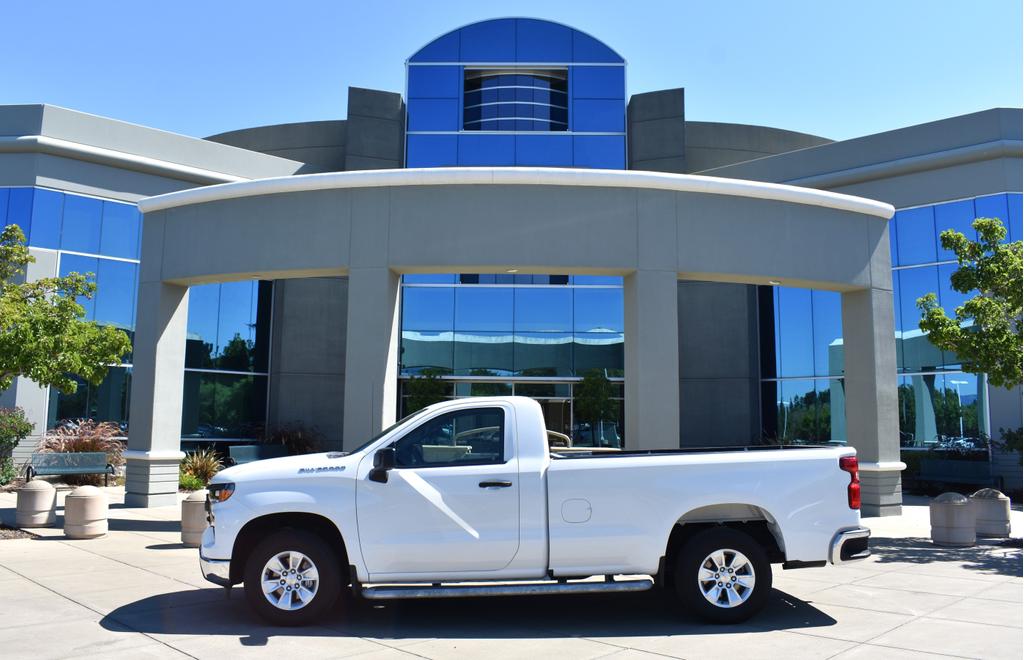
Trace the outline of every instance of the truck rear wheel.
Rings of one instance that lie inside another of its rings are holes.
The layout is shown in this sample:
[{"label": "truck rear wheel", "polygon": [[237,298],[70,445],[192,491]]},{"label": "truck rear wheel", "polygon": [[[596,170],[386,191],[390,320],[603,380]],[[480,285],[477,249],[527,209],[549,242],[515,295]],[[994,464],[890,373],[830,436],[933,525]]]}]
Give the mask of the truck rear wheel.
[{"label": "truck rear wheel", "polygon": [[758,542],[745,533],[726,527],[717,527],[697,533],[685,544],[677,555],[674,578],[676,594],[684,606],[695,615],[714,623],[735,623],[744,621],[761,609],[772,587],[772,574],[767,555]]},{"label": "truck rear wheel", "polygon": [[259,543],[249,556],[244,572],[244,585],[246,597],[252,608],[263,618],[275,625],[291,626],[306,625],[326,613],[336,602],[340,593],[341,582],[337,556],[329,546],[315,534],[295,529],[285,529],[271,535]]}]

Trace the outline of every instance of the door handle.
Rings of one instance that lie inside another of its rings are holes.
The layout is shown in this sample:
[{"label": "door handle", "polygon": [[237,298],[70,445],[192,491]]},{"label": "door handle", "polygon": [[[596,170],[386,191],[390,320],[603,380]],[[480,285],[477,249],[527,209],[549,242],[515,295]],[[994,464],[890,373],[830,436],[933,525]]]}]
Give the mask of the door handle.
[{"label": "door handle", "polygon": [[483,481],[479,483],[479,488],[493,488],[491,487],[503,488],[512,487],[512,481]]}]

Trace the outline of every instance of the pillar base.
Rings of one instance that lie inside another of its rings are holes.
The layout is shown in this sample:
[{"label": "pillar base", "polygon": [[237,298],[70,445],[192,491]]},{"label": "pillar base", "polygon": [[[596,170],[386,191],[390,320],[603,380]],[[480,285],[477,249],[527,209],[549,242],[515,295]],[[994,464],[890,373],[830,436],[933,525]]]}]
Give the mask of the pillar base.
[{"label": "pillar base", "polygon": [[901,472],[906,467],[904,463],[897,461],[886,463],[861,463],[860,468],[861,492],[862,501],[861,510],[862,517],[877,517],[898,516],[902,514],[902,503]]},{"label": "pillar base", "polygon": [[178,506],[178,497],[179,464],[184,455],[180,452],[164,452],[160,454],[149,452],[126,452],[125,506],[130,507],[148,508],[166,506]]}]

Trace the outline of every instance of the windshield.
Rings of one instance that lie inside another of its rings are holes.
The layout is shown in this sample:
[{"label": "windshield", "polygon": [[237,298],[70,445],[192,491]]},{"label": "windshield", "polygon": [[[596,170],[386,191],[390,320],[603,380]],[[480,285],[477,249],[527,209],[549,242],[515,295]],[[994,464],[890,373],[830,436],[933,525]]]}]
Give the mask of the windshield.
[{"label": "windshield", "polygon": [[363,450],[374,443],[397,427],[403,424],[409,420],[425,412],[426,409],[422,409],[408,415],[385,429],[358,447],[346,453],[347,454],[354,454]]}]

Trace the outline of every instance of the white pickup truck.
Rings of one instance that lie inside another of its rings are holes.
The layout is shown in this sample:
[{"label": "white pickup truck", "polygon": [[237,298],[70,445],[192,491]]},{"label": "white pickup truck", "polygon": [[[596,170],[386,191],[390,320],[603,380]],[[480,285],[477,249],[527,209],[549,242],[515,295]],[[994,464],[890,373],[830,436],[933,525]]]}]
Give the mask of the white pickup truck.
[{"label": "white pickup truck", "polygon": [[540,405],[525,397],[467,398],[436,404],[405,418],[351,453],[325,453],[264,460],[220,471],[209,486],[209,522],[200,550],[201,569],[208,580],[227,587],[244,581],[247,600],[264,618],[281,625],[305,624],[332,608],[347,587],[363,598],[382,599],[640,591],[659,585],[674,590],[686,608],[712,622],[737,622],[760,609],[772,587],[771,562],[793,569],[867,558],[869,531],[859,524],[860,488],[855,450],[843,447],[769,447],[600,452],[550,448]]}]

